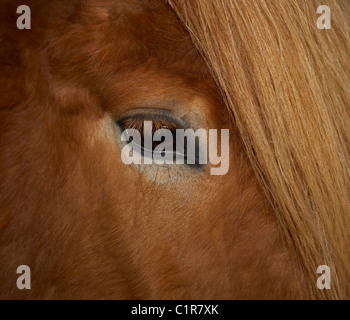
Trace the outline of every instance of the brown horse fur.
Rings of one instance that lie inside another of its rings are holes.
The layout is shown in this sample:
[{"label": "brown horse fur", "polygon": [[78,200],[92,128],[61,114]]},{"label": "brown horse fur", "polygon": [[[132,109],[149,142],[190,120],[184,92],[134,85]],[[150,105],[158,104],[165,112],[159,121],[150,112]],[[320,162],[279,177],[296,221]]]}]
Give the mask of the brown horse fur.
[{"label": "brown horse fur", "polygon": [[[283,231],[265,193],[261,188],[242,145],[240,135],[231,121],[218,88],[186,29],[166,2],[158,0],[84,0],[26,1],[32,11],[32,30],[16,29],[16,11],[19,1],[3,0],[0,5],[0,237],[0,299],[297,299],[310,298],[310,288],[296,251]],[[230,171],[226,176],[210,176],[208,167],[202,171],[181,167],[127,167],[121,162],[120,135],[115,122],[134,109],[161,109],[179,117],[187,118],[197,127],[208,129],[231,128]],[[32,289],[20,291],[16,286],[18,265],[28,265],[32,272]]]}]

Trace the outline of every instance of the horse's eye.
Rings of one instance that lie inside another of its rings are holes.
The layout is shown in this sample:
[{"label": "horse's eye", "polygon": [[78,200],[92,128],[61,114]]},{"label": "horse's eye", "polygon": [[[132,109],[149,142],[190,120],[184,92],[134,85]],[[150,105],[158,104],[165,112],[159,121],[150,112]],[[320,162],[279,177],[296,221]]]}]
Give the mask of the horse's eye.
[{"label": "horse's eye", "polygon": [[[185,163],[191,166],[200,167],[199,162],[199,154],[197,146],[192,152],[188,152],[187,138],[180,139],[177,135],[177,129],[184,129],[184,126],[169,117],[162,118],[159,116],[148,117],[144,115],[138,115],[125,118],[118,122],[119,127],[130,143],[132,142],[140,147],[142,157],[155,159],[165,157],[172,157],[174,162],[179,159],[184,159]],[[135,130],[139,132],[139,135],[134,135]],[[188,159],[191,159],[190,165]],[[148,127],[145,127],[146,123]],[[137,136],[140,138],[135,138]]]},{"label": "horse's eye", "polygon": [[[155,153],[156,148],[161,144],[167,150],[171,149],[174,156],[176,152],[176,130],[181,127],[170,120],[158,119],[153,119],[142,116],[136,116],[132,117],[126,118],[118,122],[119,126],[126,135],[130,137],[130,143],[132,139],[132,141],[140,146],[142,151],[142,156],[150,155],[157,156]],[[131,138],[129,132],[133,132],[131,131],[136,130],[140,133],[141,140],[137,141],[133,138]],[[151,130],[145,130],[145,122],[152,123],[152,126]],[[149,141],[152,143],[147,145],[144,141]],[[170,138],[171,139],[166,139],[166,136]],[[164,156],[164,153],[159,155]]]}]

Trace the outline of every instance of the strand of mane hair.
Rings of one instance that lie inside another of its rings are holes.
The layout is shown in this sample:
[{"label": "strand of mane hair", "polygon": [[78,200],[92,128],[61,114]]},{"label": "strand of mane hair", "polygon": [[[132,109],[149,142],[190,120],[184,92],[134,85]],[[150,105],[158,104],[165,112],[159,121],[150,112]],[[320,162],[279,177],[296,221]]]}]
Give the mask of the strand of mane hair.
[{"label": "strand of mane hair", "polygon": [[[233,120],[238,129],[253,167],[275,209],[276,216],[285,233],[285,237],[293,246],[309,280],[310,296],[315,299],[350,299],[350,249],[349,240],[350,222],[349,193],[350,187],[349,148],[350,134],[349,117],[350,85],[349,32],[350,10],[348,1],[326,0],[294,0],[282,1],[220,0],[198,1],[169,0],[170,4],[190,32],[194,42],[205,58],[221,90]],[[332,271],[332,290],[318,290],[316,285],[317,277],[316,270],[319,265],[328,265]],[[330,6],[332,14],[332,30],[318,30],[317,25],[317,9],[320,4]]]}]

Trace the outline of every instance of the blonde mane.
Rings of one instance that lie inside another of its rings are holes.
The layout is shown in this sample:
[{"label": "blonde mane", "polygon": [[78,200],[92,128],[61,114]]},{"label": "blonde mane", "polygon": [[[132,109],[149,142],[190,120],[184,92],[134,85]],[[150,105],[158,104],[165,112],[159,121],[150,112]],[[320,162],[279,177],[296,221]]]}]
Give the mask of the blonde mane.
[{"label": "blonde mane", "polygon": [[[349,35],[350,7],[348,1],[288,0],[220,0],[198,1],[169,0],[170,4],[189,31],[195,43],[205,58],[221,90],[233,120],[238,129],[250,160],[273,206],[286,238],[293,245],[308,278],[311,297],[317,299],[350,299],[350,256],[349,159],[350,123],[349,119],[350,83]],[[332,290],[318,290],[316,284],[317,276],[316,271],[319,265],[328,265],[332,272]],[[318,30],[317,24],[318,15],[316,11],[319,5],[329,5],[332,13],[332,30]]]}]

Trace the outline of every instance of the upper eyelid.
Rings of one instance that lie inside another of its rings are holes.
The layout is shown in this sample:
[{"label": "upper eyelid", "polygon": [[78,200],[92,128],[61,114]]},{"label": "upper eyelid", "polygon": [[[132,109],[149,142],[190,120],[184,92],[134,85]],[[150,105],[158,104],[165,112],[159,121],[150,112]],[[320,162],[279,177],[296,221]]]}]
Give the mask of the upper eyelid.
[{"label": "upper eyelid", "polygon": [[121,119],[117,121],[118,124],[121,128],[124,121],[125,122],[132,120],[139,121],[161,121],[166,122],[170,124],[174,124],[177,130],[178,129],[186,129],[187,126],[183,122],[178,119],[174,118],[172,115],[155,113],[151,112],[153,113],[137,113],[129,116],[125,116]]}]

